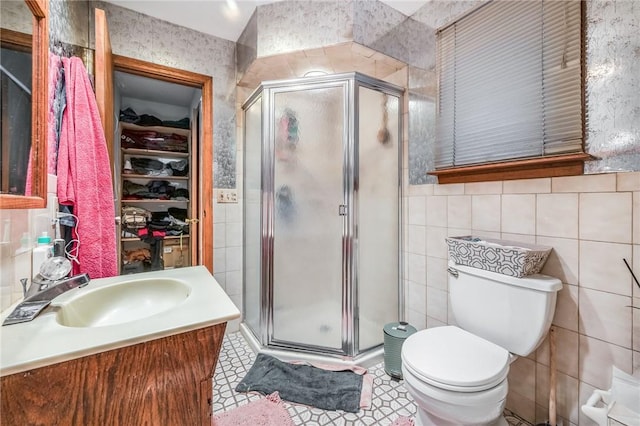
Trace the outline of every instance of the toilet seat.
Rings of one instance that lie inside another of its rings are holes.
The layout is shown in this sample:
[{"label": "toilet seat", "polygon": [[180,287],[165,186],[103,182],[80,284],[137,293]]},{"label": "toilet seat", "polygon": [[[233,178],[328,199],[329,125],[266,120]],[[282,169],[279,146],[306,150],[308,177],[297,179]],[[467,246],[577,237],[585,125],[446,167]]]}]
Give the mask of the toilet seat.
[{"label": "toilet seat", "polygon": [[455,326],[446,326],[423,330],[410,336],[402,345],[402,362],[404,367],[417,379],[438,388],[458,392],[477,392],[489,389],[496,386],[506,379],[509,369],[509,352],[505,349]]}]

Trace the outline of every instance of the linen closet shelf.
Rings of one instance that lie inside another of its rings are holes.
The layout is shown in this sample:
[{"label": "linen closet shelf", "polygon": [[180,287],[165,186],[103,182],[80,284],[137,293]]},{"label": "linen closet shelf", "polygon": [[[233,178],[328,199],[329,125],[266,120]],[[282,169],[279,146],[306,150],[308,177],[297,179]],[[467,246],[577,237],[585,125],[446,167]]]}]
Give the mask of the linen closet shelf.
[{"label": "linen closet shelf", "polygon": [[[189,233],[191,222],[189,218],[195,217],[190,195],[196,186],[193,181],[191,134],[190,130],[163,126],[141,126],[121,121],[119,128],[120,153],[116,170],[118,186],[118,210],[122,216],[119,232],[119,242],[120,274],[126,274],[191,265],[193,245]],[[145,215],[145,221],[130,220],[131,208]]]}]

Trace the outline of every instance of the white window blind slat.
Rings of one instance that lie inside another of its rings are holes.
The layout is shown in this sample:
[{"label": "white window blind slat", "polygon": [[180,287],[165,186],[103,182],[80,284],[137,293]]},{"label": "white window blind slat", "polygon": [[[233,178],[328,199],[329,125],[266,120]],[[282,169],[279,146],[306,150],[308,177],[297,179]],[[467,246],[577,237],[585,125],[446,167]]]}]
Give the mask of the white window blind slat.
[{"label": "white window blind slat", "polygon": [[438,32],[438,70],[439,86],[436,155],[435,168],[441,168],[571,152],[581,152],[583,147],[581,51],[581,8],[579,0],[531,0],[525,1],[493,0]]}]

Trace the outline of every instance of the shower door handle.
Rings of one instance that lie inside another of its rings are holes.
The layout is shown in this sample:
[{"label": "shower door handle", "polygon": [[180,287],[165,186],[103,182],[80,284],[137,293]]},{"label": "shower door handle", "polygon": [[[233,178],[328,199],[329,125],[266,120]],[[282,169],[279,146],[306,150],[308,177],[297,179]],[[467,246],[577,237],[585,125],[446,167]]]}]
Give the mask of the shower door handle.
[{"label": "shower door handle", "polygon": [[339,205],[339,215],[342,216],[346,216],[347,214],[347,206],[345,205]]}]

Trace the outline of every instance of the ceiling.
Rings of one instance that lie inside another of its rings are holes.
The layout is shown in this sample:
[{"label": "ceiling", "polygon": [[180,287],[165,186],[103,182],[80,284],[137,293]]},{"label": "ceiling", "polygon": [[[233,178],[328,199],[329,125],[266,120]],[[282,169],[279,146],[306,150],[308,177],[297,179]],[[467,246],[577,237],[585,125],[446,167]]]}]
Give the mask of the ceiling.
[{"label": "ceiling", "polygon": [[[106,0],[107,2],[185,27],[231,41],[237,41],[256,7],[263,4],[273,3],[278,0],[167,0],[160,1],[156,0]],[[410,16],[429,0],[380,0],[406,15]],[[294,0],[298,1],[310,1],[308,0]]]},{"label": "ceiling", "polygon": [[[257,6],[281,0],[123,0],[104,0],[110,3],[126,8],[191,29],[235,42],[239,37]],[[189,106],[195,95],[196,89],[189,87],[160,81],[121,72],[116,72],[114,81],[121,93],[126,93],[127,97],[168,104]],[[410,16],[429,0],[380,0],[406,15]],[[293,0],[297,1],[325,1],[323,0]]]}]

